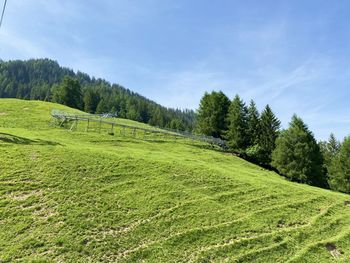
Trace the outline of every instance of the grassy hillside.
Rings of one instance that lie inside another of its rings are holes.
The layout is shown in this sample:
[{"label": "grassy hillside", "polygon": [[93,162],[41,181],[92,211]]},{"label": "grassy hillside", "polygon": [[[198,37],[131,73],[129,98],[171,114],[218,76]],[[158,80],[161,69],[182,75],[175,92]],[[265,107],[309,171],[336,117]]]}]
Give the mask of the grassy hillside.
[{"label": "grassy hillside", "polygon": [[70,131],[49,126],[51,108],[74,111],[63,106],[42,102],[0,99],[0,262],[24,261],[43,262],[128,262],[142,261],[151,262],[293,262],[350,262],[350,206],[346,205],[350,196],[289,182],[272,172],[267,171],[231,155],[208,149],[205,145],[184,140],[146,140],[125,136]]}]

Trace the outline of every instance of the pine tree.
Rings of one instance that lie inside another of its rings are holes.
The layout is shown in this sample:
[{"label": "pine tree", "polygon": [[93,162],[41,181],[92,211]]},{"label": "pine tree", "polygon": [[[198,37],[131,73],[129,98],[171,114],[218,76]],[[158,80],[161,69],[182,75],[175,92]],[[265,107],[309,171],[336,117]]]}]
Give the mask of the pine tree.
[{"label": "pine tree", "polygon": [[249,145],[252,146],[256,144],[258,144],[261,131],[260,117],[255,103],[252,99],[248,107],[248,111],[247,120],[248,118],[247,125],[247,132],[249,139]]},{"label": "pine tree", "polygon": [[240,98],[237,94],[231,103],[227,117],[228,125],[228,130],[226,136],[227,141],[228,139],[228,144],[232,150],[239,152],[244,152],[249,143],[248,132],[247,134],[248,124],[247,113],[247,109],[244,102]]},{"label": "pine tree", "polygon": [[224,133],[227,129],[227,124],[225,119],[229,108],[230,102],[226,95],[222,91],[217,92],[213,91],[210,94],[206,92],[200,101],[200,105],[198,110],[197,121],[197,128],[198,132],[209,136],[220,137],[222,138]]},{"label": "pine tree", "polygon": [[248,122],[247,135],[249,139],[249,146],[246,150],[246,154],[248,159],[253,162],[260,164],[262,164],[262,161],[264,157],[262,149],[259,143],[260,139],[261,131],[261,123],[260,116],[255,103],[252,99],[248,107]]},{"label": "pine tree", "polygon": [[333,160],[339,152],[340,148],[340,143],[336,138],[332,132],[329,137],[328,141],[322,141],[319,143],[320,149],[324,159],[324,169],[327,174],[329,170]]},{"label": "pine tree", "polygon": [[322,154],[321,154],[320,149],[312,133],[304,122],[298,117],[294,115],[288,129],[284,130],[276,141],[276,147],[272,155],[272,165],[283,175],[292,180],[300,182],[323,187],[327,186],[326,178],[322,168],[323,162]]},{"label": "pine tree", "polygon": [[344,140],[340,147],[339,151],[333,159],[329,168],[329,177],[328,181],[331,189],[339,191],[346,193],[350,193],[350,135],[344,139]]},{"label": "pine tree", "polygon": [[88,88],[84,93],[83,99],[84,105],[84,111],[90,113],[95,113],[97,107],[100,99],[97,93],[93,91],[93,89],[92,88]]},{"label": "pine tree", "polygon": [[328,141],[328,150],[332,157],[335,157],[339,152],[341,146],[339,141],[338,141],[333,133],[331,133]]},{"label": "pine tree", "polygon": [[72,77],[66,76],[63,80],[61,84],[53,89],[53,101],[59,103],[63,104],[67,106],[79,109],[82,109],[82,96],[81,87],[78,81]]},{"label": "pine tree", "polygon": [[107,105],[103,97],[99,102],[96,109],[96,114],[100,114],[107,113],[108,111]]},{"label": "pine tree", "polygon": [[280,124],[280,122],[274,114],[271,109],[269,105],[266,105],[266,106],[262,113],[261,112],[260,123],[260,128],[259,145],[261,149],[262,153],[261,158],[261,162],[264,164],[269,165],[271,161],[271,155],[273,151],[275,148],[275,143],[277,138],[279,134]]}]

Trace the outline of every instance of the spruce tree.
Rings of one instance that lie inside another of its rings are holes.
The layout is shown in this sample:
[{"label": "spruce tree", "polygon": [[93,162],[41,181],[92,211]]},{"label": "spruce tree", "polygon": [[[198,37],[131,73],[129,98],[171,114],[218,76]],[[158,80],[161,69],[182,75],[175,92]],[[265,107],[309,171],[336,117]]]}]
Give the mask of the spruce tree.
[{"label": "spruce tree", "polygon": [[277,138],[279,134],[280,125],[280,121],[277,118],[272,111],[269,105],[266,105],[266,106],[262,113],[261,112],[260,123],[260,128],[259,145],[261,149],[262,154],[261,155],[261,162],[264,164],[269,165],[271,161],[271,155],[273,151],[275,148],[275,143]]},{"label": "spruce tree", "polygon": [[324,168],[326,173],[328,173],[330,167],[333,160],[336,156],[338,153],[340,149],[340,143],[336,138],[332,132],[329,137],[328,141],[321,141],[319,144],[324,160]]},{"label": "spruce tree", "polygon": [[224,133],[227,129],[227,124],[225,119],[229,108],[230,102],[227,96],[223,92],[219,91],[219,92],[214,91],[210,93],[210,94],[206,92],[202,98],[199,106],[197,118],[197,129],[199,133],[210,136],[218,137],[222,138]]},{"label": "spruce tree", "polygon": [[331,189],[339,191],[346,193],[350,193],[350,135],[344,139],[344,140],[340,147],[339,151],[333,159],[329,168],[329,177],[328,181]]},{"label": "spruce tree", "polygon": [[248,111],[247,120],[248,118],[247,125],[247,133],[249,140],[249,145],[252,146],[258,144],[260,135],[261,134],[260,117],[255,103],[252,99],[248,107]]},{"label": "spruce tree", "polygon": [[82,96],[81,87],[78,81],[72,77],[66,76],[60,85],[53,88],[53,101],[59,103],[63,104],[67,106],[79,109],[82,109]]},{"label": "spruce tree", "polygon": [[248,132],[247,131],[248,128],[247,109],[244,102],[240,98],[237,94],[231,103],[227,117],[228,125],[228,130],[226,136],[227,141],[228,139],[228,144],[232,150],[242,153],[246,149],[249,144]]},{"label": "spruce tree", "polygon": [[92,88],[88,88],[84,93],[83,99],[84,105],[84,111],[90,113],[95,113],[97,107],[100,99],[97,93],[93,91],[93,89]]},{"label": "spruce tree", "polygon": [[261,164],[264,156],[263,155],[262,149],[259,143],[261,132],[261,125],[260,116],[255,103],[253,100],[251,100],[248,109],[247,135],[249,140],[249,146],[246,150],[247,158],[251,161]]},{"label": "spruce tree", "polygon": [[96,114],[100,114],[107,113],[108,111],[107,105],[104,99],[102,98],[99,102],[96,109]]},{"label": "spruce tree", "polygon": [[298,117],[294,115],[288,129],[283,131],[276,141],[276,147],[272,155],[272,165],[283,175],[291,180],[318,186],[325,187],[327,184],[325,175],[322,168],[323,162],[322,154],[321,154],[320,149],[312,133],[304,122]]}]

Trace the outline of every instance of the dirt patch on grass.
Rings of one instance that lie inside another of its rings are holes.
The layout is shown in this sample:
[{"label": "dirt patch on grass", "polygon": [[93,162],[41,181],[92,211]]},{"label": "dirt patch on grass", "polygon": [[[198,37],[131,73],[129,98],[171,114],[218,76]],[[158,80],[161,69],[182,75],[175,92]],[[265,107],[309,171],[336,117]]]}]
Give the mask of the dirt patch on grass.
[{"label": "dirt patch on grass", "polygon": [[329,252],[334,258],[339,258],[342,254],[343,252],[336,248],[338,247],[334,246],[336,245],[332,243],[327,243],[325,246],[326,248]]},{"label": "dirt patch on grass", "polygon": [[8,114],[4,112],[0,112],[0,116],[4,116]]},{"label": "dirt patch on grass", "polygon": [[36,215],[36,216],[44,219],[48,219],[50,217],[54,216],[58,214],[55,210],[49,207],[43,206],[39,208],[34,211],[34,215]]},{"label": "dirt patch on grass", "polygon": [[31,152],[29,155],[29,159],[33,161],[37,161],[39,157],[39,154],[36,152]]},{"label": "dirt patch on grass", "polygon": [[42,196],[42,191],[40,190],[34,190],[36,191],[28,192],[16,193],[12,193],[8,196],[13,200],[18,201],[25,201],[27,199],[32,196]]}]

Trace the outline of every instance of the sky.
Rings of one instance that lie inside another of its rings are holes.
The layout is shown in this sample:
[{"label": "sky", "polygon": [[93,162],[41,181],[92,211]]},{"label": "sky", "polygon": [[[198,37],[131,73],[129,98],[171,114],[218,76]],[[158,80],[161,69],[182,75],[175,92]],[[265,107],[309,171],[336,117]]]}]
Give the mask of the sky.
[{"label": "sky", "polygon": [[327,139],[332,131],[339,140],[350,134],[350,110],[349,106],[350,92],[350,1],[344,0],[263,0],[218,0],[97,0],[8,0],[3,23],[0,33],[0,59],[7,60],[37,58],[49,58],[57,61],[60,65],[84,72],[98,78],[103,78],[112,83],[116,83],[141,94],[167,107],[197,109],[204,91],[221,90],[231,99],[238,93],[247,104],[252,98],[261,110],[269,103],[285,129],[294,113],[303,119],[319,140]]}]

